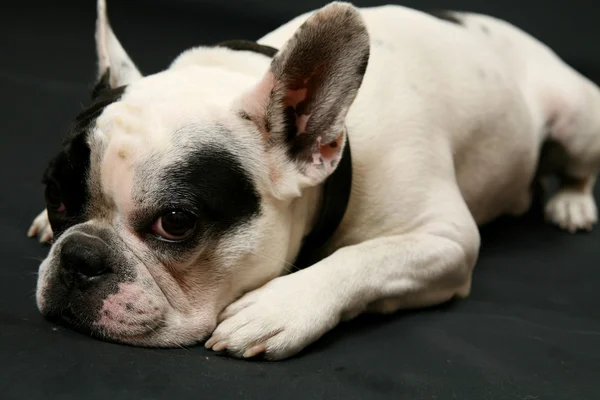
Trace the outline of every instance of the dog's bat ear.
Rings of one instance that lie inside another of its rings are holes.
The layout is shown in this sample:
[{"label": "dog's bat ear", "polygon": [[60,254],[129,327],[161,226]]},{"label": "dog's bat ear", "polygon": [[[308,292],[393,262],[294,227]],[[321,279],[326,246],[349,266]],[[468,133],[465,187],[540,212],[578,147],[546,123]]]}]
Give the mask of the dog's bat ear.
[{"label": "dog's bat ear", "polygon": [[126,85],[142,77],[142,75],[127,54],[111,29],[107,15],[106,4],[105,0],[97,0],[97,17],[95,38],[98,62],[98,84],[94,92],[98,92],[103,87],[107,87],[113,88]]},{"label": "dog's bat ear", "polygon": [[324,7],[311,16],[295,33],[273,59],[269,71],[253,90],[242,97],[241,105],[244,111],[258,126],[268,144],[285,148],[286,153],[298,164],[298,169],[314,184],[320,183],[334,171],[342,154],[345,143],[345,117],[360,88],[369,60],[370,40],[366,27],[357,9],[347,3],[336,2]]}]

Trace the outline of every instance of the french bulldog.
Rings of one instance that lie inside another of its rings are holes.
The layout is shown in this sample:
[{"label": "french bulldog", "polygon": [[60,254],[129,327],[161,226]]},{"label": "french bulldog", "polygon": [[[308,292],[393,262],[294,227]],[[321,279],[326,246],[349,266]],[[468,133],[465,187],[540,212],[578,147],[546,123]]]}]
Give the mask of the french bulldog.
[{"label": "french bulldog", "polygon": [[597,86],[563,62],[553,51],[523,31],[494,17],[462,12],[427,13],[395,5],[361,9],[339,1],[294,19],[255,42],[238,41],[186,50],[163,72],[143,77],[110,28],[104,0],[98,0],[96,35],[98,77],[90,105],[76,118],[59,154],[52,160],[44,175],[46,208],[34,221],[28,234],[53,243],[40,267],[36,298],[40,313],[106,340],[141,346],[172,347],[205,342],[205,347],[237,356],[282,359],[296,354],[341,322],[365,312],[385,313],[434,305],[468,296],[480,246],[479,226],[503,215],[523,215],[531,206],[536,182],[549,176],[559,177],[560,185],[544,206],[548,221],[572,232],[591,229],[598,217],[592,190],[600,162],[600,92]]}]

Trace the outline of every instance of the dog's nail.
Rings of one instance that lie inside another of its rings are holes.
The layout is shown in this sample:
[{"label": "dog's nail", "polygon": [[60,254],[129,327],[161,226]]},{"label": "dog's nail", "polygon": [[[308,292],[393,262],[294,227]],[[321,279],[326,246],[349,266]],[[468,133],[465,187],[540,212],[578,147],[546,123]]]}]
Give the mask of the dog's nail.
[{"label": "dog's nail", "polygon": [[218,352],[222,351],[226,349],[228,345],[224,342],[220,342],[216,344],[212,347],[212,350]]},{"label": "dog's nail", "polygon": [[249,358],[254,357],[257,355],[266,351],[266,346],[265,344],[261,344],[252,347],[248,349],[243,353],[243,357],[245,358]]}]

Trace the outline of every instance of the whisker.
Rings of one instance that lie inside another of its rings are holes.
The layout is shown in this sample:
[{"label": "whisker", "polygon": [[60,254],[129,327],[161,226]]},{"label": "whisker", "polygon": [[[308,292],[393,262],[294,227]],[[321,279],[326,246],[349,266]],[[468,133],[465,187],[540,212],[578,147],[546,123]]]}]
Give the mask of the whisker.
[{"label": "whisker", "polygon": [[[285,272],[292,273],[296,271],[300,269],[299,268],[293,264],[282,259],[277,258],[265,255],[256,251],[252,251],[252,253],[256,255],[272,261],[282,262],[284,265]],[[287,266],[285,265],[288,265],[292,268],[286,267]]]},{"label": "whisker", "polygon": [[34,256],[23,256],[24,259],[37,261],[39,262],[43,262],[44,260],[44,258],[42,258]]},{"label": "whisker", "polygon": [[147,324],[143,324],[143,325],[154,333],[156,333],[156,329],[151,326]]},{"label": "whisker", "polygon": [[182,349],[186,351],[187,353],[191,353],[191,351],[187,348],[180,344],[177,344],[177,347]]}]

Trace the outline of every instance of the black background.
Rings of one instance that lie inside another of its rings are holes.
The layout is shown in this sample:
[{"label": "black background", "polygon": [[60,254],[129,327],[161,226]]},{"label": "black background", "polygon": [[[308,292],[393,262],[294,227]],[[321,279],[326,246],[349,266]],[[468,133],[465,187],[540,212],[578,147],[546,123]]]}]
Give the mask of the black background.
[{"label": "black background", "polygon": [[[1,173],[0,224],[0,399],[58,398],[63,399],[255,398],[326,399],[406,398],[411,399],[596,399],[600,397],[600,295],[597,288],[600,281],[600,227],[592,234],[569,235],[544,224],[536,214],[520,220],[502,220],[483,229],[483,249],[475,275],[472,297],[467,300],[435,309],[386,317],[363,317],[339,327],[295,359],[276,363],[244,362],[221,357],[199,347],[174,350],[141,349],[100,342],[45,322],[35,309],[34,294],[37,265],[48,249],[25,237],[26,228],[43,206],[40,178],[48,158],[58,149],[59,141],[71,119],[87,101],[95,70],[94,29],[95,7],[93,0],[3,2],[0,11],[0,169]],[[165,67],[183,48],[230,39],[255,39],[294,16],[324,4],[319,1],[290,2],[281,0],[231,1],[164,0],[148,1],[109,0],[108,8],[113,28],[142,72],[153,73]],[[473,10],[504,18],[528,30],[589,76],[600,82],[600,3],[582,0],[560,1],[529,0],[493,1],[406,1],[402,4],[419,8],[441,8]],[[375,5],[381,2],[357,1],[357,5]]]}]

